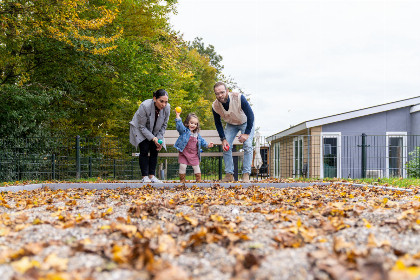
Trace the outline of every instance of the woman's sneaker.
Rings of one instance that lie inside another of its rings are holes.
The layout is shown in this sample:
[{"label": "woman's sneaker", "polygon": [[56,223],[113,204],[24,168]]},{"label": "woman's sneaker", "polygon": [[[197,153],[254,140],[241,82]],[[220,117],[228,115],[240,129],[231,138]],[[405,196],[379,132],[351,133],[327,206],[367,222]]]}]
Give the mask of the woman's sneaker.
[{"label": "woman's sneaker", "polygon": [[154,176],[151,178],[150,179],[152,183],[161,183],[163,182]]},{"label": "woman's sneaker", "polygon": [[150,178],[147,176],[143,177],[143,178],[141,182],[144,183],[151,183],[152,182]]}]

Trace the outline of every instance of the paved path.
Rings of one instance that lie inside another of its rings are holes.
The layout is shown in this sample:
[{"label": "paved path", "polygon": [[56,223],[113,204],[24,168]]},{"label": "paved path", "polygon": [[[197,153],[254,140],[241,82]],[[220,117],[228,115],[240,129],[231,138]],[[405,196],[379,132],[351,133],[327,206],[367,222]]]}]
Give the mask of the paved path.
[{"label": "paved path", "polygon": [[0,188],[0,192],[9,191],[15,192],[24,190],[28,191],[46,187],[54,190],[61,189],[79,188],[92,189],[105,189],[128,188],[126,187],[135,188],[144,187],[148,185],[157,188],[171,188],[182,185],[189,187],[197,186],[198,187],[211,187],[218,186],[227,188],[230,187],[249,187],[253,186],[264,187],[285,188],[292,187],[323,186],[337,185],[338,184],[356,187],[371,187],[392,190],[408,191],[411,192],[412,190],[408,189],[382,186],[378,186],[359,184],[324,182],[309,182],[305,183],[301,182],[281,183],[260,183],[256,182],[248,183],[220,183],[214,182],[190,183],[182,184],[178,182],[158,183],[145,184],[138,181],[126,181],[119,183],[44,183],[12,186]]}]

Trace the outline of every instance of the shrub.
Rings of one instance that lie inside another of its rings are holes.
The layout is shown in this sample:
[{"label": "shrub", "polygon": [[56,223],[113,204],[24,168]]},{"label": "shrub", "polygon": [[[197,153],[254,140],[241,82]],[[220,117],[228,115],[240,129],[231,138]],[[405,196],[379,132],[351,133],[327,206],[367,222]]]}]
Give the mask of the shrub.
[{"label": "shrub", "polygon": [[411,158],[406,164],[408,176],[411,177],[420,178],[420,147],[416,147],[413,151],[409,153],[409,158]]}]

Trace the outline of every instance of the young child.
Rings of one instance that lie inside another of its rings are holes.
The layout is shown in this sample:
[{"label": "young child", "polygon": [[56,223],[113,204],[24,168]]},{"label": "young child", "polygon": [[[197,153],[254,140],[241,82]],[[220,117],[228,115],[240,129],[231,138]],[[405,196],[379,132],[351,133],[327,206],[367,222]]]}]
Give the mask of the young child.
[{"label": "young child", "polygon": [[201,182],[201,171],[199,165],[201,158],[200,152],[202,147],[210,148],[214,145],[212,142],[208,143],[203,139],[199,133],[199,121],[197,115],[193,113],[188,114],[183,124],[179,113],[175,111],[176,115],[176,128],[180,135],[176,142],[174,146],[179,152],[179,157],[178,161],[180,165],[179,170],[180,179],[181,183],[185,183],[186,169],[188,165],[192,166],[196,178],[196,182]]}]

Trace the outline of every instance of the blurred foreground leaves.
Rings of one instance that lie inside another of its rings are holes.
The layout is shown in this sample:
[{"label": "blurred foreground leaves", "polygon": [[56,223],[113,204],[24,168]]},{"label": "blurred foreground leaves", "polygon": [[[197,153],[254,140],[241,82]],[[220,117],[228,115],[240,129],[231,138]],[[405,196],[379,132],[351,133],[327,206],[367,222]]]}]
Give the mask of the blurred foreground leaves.
[{"label": "blurred foreground leaves", "polygon": [[[419,188],[411,192],[343,186],[338,184],[332,187],[279,188],[241,187],[223,188],[219,187],[205,188],[192,187],[160,188],[147,187],[134,189],[96,190],[79,189],[57,190],[46,188],[33,191],[3,192],[0,196],[0,266],[11,266],[15,279],[74,279],[103,277],[102,273],[121,269],[132,271],[135,277],[146,279],[183,279],[194,278],[194,267],[183,266],[175,261],[182,256],[192,255],[199,257],[215,246],[224,250],[226,254],[235,260],[234,264],[213,268],[223,271],[232,279],[259,279],[263,263],[269,260],[271,255],[280,250],[305,250],[308,267],[307,274],[326,279],[417,279],[420,275],[420,253],[417,247],[401,246],[397,238],[414,238],[419,244],[420,220],[420,201]],[[97,257],[99,265],[92,267],[76,266],[77,258]]]}]

